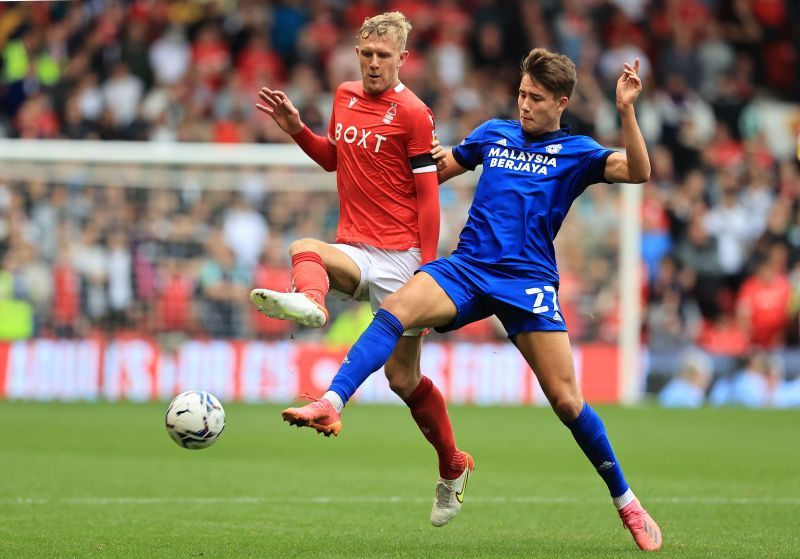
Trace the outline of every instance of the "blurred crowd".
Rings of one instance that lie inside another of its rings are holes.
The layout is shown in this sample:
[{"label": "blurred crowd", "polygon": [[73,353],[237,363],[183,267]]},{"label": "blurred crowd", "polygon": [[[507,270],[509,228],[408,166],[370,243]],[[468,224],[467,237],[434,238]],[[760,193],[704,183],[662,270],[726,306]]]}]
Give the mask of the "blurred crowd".
[{"label": "blurred crowd", "polygon": [[696,348],[687,348],[680,356],[680,366],[677,372],[658,393],[657,400],[662,407],[681,408],[696,408],[706,405],[714,407],[725,406],[738,406],[750,408],[781,408],[800,407],[800,377],[787,378],[785,372],[785,360],[780,352],[755,351],[734,363],[732,368],[720,372],[711,356]]},{"label": "blurred crowd", "polygon": [[[477,124],[491,117],[515,118],[519,61],[532,46],[544,46],[568,54],[578,66],[578,86],[563,122],[611,147],[622,143],[612,92],[624,62],[638,57],[645,90],[636,110],[651,154],[652,178],[643,188],[642,212],[643,334],[652,352],[675,370],[678,350],[693,345],[712,355],[739,357],[800,346],[800,177],[797,142],[800,131],[800,2],[789,0],[487,0],[426,2],[414,0],[156,1],[0,3],[0,137],[125,140],[160,142],[277,143],[291,140],[255,110],[256,94],[262,84],[285,90],[312,129],[325,133],[333,90],[340,81],[361,79],[354,54],[355,32],[365,17],[389,10],[402,10],[413,23],[401,79],[433,109],[441,142],[454,145]],[[285,336],[287,326],[254,316],[243,302],[252,285],[283,288],[288,284],[286,248],[293,239],[309,236],[333,241],[338,209],[334,193],[245,189],[193,192],[98,185],[4,180],[0,172],[0,298],[10,294],[33,305],[33,328],[40,334],[83,335],[95,328],[217,336]],[[613,187],[592,187],[577,201],[557,244],[562,275],[560,295],[575,340],[616,341],[619,322],[617,269],[619,197]],[[450,253],[470,202],[470,189],[443,188],[442,254]],[[478,339],[503,337],[496,325],[489,322],[461,335]],[[334,305],[334,315],[358,323],[358,309]]]}]

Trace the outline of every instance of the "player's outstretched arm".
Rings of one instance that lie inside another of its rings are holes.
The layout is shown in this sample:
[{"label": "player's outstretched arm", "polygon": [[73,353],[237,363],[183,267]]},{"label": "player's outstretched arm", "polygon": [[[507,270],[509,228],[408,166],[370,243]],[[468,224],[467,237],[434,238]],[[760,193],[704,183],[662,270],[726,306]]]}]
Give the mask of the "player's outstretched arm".
[{"label": "player's outstretched arm", "polygon": [[616,153],[611,155],[607,161],[605,171],[605,178],[613,182],[644,183],[649,179],[651,168],[645,143],[636,119],[634,105],[642,90],[642,82],[638,75],[639,65],[638,57],[632,66],[625,62],[623,73],[617,81],[616,92],[616,103],[621,121],[626,154]]},{"label": "player's outstretched arm", "polygon": [[431,143],[432,148],[430,152],[437,165],[438,179],[439,185],[453,177],[464,173],[467,169],[464,168],[456,162],[452,155],[452,151],[446,151],[436,137]]},{"label": "player's outstretched arm", "polygon": [[442,158],[442,164],[437,161],[438,175],[438,182],[441,184],[454,177],[464,173],[468,170],[461,166],[455,159],[452,154],[452,150],[448,150]]},{"label": "player's outstretched arm", "polygon": [[257,109],[269,115],[284,132],[290,134],[299,147],[326,171],[334,171],[337,167],[337,158],[335,145],[326,137],[320,136],[315,134],[303,124],[299,112],[285,93],[278,90],[272,90],[263,86],[258,95],[263,102],[256,104]]}]

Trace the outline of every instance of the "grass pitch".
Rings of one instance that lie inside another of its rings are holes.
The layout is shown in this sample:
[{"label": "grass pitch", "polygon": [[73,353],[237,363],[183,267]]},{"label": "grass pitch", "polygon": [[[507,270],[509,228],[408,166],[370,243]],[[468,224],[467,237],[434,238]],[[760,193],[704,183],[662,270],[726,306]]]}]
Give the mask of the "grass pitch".
[{"label": "grass pitch", "polygon": [[[571,558],[642,557],[629,534],[622,527],[602,483],[550,409],[537,408],[450,408],[460,446],[474,454],[476,465],[461,514],[447,527],[435,529],[428,522],[436,474],[435,456],[414,425],[405,407],[350,406],[341,437],[332,440],[282,424],[277,406],[226,405],[227,429],[215,446],[201,451],[182,450],[169,439],[162,424],[166,404],[47,404],[0,402],[0,425],[5,426],[0,455],[0,557],[281,557],[427,557],[566,557]],[[659,557],[714,558],[800,557],[800,412],[724,410],[676,411],[649,408],[598,407],[630,483],[662,528],[665,543]]]}]

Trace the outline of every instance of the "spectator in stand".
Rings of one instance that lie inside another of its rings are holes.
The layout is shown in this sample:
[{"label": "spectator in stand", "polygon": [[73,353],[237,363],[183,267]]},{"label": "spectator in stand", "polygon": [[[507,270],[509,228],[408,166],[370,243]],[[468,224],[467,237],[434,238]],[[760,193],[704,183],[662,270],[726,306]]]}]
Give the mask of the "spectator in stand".
[{"label": "spectator in stand", "polygon": [[81,233],[81,239],[70,244],[69,251],[72,264],[81,277],[81,310],[83,314],[93,321],[101,319],[107,311],[107,294],[106,287],[108,266],[106,253],[101,243],[101,230],[96,222],[88,223]]},{"label": "spectator in stand", "polygon": [[219,232],[214,232],[206,245],[208,257],[202,265],[199,276],[199,288],[203,297],[201,315],[204,329],[213,337],[227,338],[240,336],[243,331],[243,317],[245,310],[249,307],[248,294],[252,281],[249,269],[237,263],[233,252],[225,243]]},{"label": "spectator in stand", "polygon": [[234,197],[231,206],[225,213],[222,226],[225,243],[233,250],[238,264],[247,268],[252,268],[256,264],[269,236],[269,227],[263,215],[250,207],[244,197],[237,193]]},{"label": "spectator in stand", "polygon": [[658,396],[658,402],[662,407],[696,408],[701,407],[705,402],[707,390],[711,383],[713,376],[713,362],[707,354],[695,348],[692,348],[684,352],[681,361],[681,369],[676,378],[672,379],[661,391]]},{"label": "spectator in stand", "polygon": [[132,259],[127,235],[124,231],[114,230],[109,233],[106,244],[107,256],[106,260],[108,284],[108,314],[105,319],[109,328],[126,327],[131,324],[134,301]]},{"label": "spectator in stand", "polygon": [[703,216],[697,214],[689,223],[686,236],[675,249],[675,258],[682,269],[683,282],[698,304],[703,315],[710,316],[715,315],[718,308],[718,295],[724,274],[719,259],[719,253],[716,239],[710,236],[703,224]]},{"label": "spectator in stand", "polygon": [[720,378],[712,387],[709,397],[710,404],[714,406],[723,406],[728,405],[755,408],[766,407],[772,405],[774,393],[781,381],[783,372],[781,364],[777,358],[761,351],[757,351],[749,356],[744,366],[730,378]]},{"label": "spectator in stand", "polygon": [[782,382],[775,390],[772,401],[774,406],[780,408],[795,408],[800,407],[800,377],[791,380]]},{"label": "spectator in stand", "polygon": [[697,335],[700,322],[700,312],[695,300],[685,296],[681,274],[674,259],[666,255],[661,261],[656,279],[651,288],[650,302],[646,310],[647,341],[651,350],[673,352],[692,344]]},{"label": "spectator in stand", "polygon": [[173,25],[166,30],[152,45],[149,51],[149,62],[154,74],[156,83],[165,86],[177,84],[186,74],[190,66],[192,55],[190,45],[186,39],[184,30],[181,26]]},{"label": "spectator in stand", "polygon": [[[292,283],[291,272],[286,259],[287,252],[284,239],[279,236],[272,236],[265,246],[261,256],[261,260],[255,268],[252,280],[252,285],[274,290],[282,290]],[[250,308],[249,313],[252,330],[257,336],[269,339],[282,339],[295,328],[292,322],[268,317],[259,312],[254,308]]]},{"label": "spectator in stand", "polygon": [[163,258],[158,274],[158,292],[151,327],[157,332],[172,332],[197,333],[196,320],[197,319],[193,301],[196,286],[194,280],[179,260],[171,257]]},{"label": "spectator in stand", "polygon": [[709,318],[703,321],[697,341],[698,346],[709,353],[716,355],[741,357],[745,355],[750,349],[750,344],[748,332],[739,326],[734,313],[726,304],[722,304],[719,309]]},{"label": "spectator in stand", "polygon": [[784,346],[789,317],[792,289],[786,270],[787,250],[784,245],[776,244],[770,250],[766,259],[756,263],[754,274],[745,280],[739,292],[737,302],[737,315],[741,325],[749,334],[750,340],[754,347],[766,350],[778,349]]},{"label": "spectator in stand", "polygon": [[766,222],[750,214],[750,209],[743,206],[739,198],[739,184],[737,175],[731,170],[722,170],[717,173],[720,198],[703,218],[705,228],[717,241],[719,262],[726,277],[726,281],[729,287],[737,288],[741,281],[741,277],[747,260],[747,255],[752,243],[761,233],[760,223]]},{"label": "spectator in stand", "polygon": [[71,264],[69,247],[67,239],[62,238],[53,267],[53,291],[58,295],[53,300],[50,317],[52,326],[52,334],[58,337],[72,337],[78,335],[80,326],[81,281],[77,272]]},{"label": "spectator in stand", "polygon": [[198,71],[200,80],[210,91],[217,91],[223,82],[225,73],[231,66],[230,48],[217,24],[213,22],[209,22],[202,25],[192,48],[192,60],[194,68]]},{"label": "spectator in stand", "polygon": [[111,110],[114,126],[119,129],[125,129],[131,125],[138,114],[139,103],[143,95],[144,87],[142,80],[131,73],[127,65],[121,61],[114,65],[110,76],[103,85],[102,90],[105,107]]},{"label": "spectator in stand", "polygon": [[659,263],[665,255],[669,253],[672,247],[672,240],[669,234],[669,226],[662,198],[660,193],[655,185],[647,182],[643,187],[641,255],[646,268],[648,284],[651,284],[655,279],[658,272]]}]

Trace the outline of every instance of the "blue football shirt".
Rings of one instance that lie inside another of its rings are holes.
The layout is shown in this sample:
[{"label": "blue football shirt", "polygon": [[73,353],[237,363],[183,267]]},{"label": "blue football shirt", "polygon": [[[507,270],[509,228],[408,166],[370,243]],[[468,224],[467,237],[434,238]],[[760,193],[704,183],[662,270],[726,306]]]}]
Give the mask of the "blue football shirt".
[{"label": "blue football shirt", "polygon": [[534,137],[524,132],[519,121],[493,119],[482,124],[452,150],[455,160],[465,168],[473,170],[480,164],[483,168],[466,224],[461,233],[458,245],[451,257],[473,266],[491,268],[492,273],[510,277],[543,280],[558,286],[558,275],[553,242],[572,203],[589,185],[606,181],[604,174],[606,160],[612,152],[587,136],[571,136],[567,128]]}]

